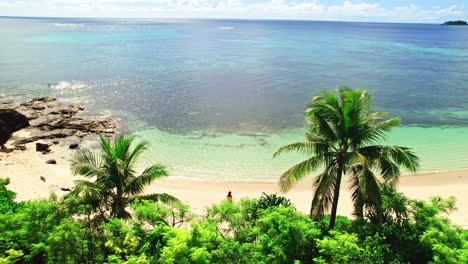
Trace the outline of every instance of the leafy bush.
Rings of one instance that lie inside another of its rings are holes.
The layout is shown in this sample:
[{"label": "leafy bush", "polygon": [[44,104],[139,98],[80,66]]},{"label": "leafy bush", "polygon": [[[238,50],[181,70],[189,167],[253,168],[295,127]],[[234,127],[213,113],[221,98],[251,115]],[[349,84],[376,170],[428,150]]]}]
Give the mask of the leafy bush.
[{"label": "leafy bush", "polygon": [[[345,217],[337,217],[334,231],[327,230],[327,216],[320,222],[314,222],[305,214],[298,212],[283,199],[275,195],[263,195],[260,199],[242,200],[235,202],[224,201],[207,208],[207,214],[196,216],[189,212],[188,206],[179,202],[166,204],[142,200],[136,201],[132,206],[134,218],[128,220],[99,218],[99,214],[92,214],[92,208],[78,204],[80,200],[68,197],[65,201],[54,198],[25,202],[20,206],[15,205],[0,215],[0,263],[85,263],[90,260],[96,263],[126,263],[130,264],[157,263],[295,263],[468,263],[468,232],[453,224],[444,216],[455,209],[455,200],[436,197],[428,202],[411,200],[391,188],[382,187],[383,202],[382,207],[382,221],[378,223],[374,221],[371,208],[366,208],[366,218],[355,221]],[[8,198],[4,204],[14,204],[14,193],[5,192]]]},{"label": "leafy bush", "polygon": [[10,183],[10,179],[9,178],[5,179],[0,179],[0,214],[4,214],[8,212],[14,211],[20,204],[16,203],[14,200],[16,196],[17,195],[13,192],[7,189],[6,186]]}]

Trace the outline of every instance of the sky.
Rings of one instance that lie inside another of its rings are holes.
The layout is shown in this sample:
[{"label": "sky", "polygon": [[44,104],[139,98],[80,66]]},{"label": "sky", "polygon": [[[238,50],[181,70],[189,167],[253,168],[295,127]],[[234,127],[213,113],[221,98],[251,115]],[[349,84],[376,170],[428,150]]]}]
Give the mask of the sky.
[{"label": "sky", "polygon": [[404,22],[439,23],[448,20],[463,19],[468,21],[468,0],[347,0],[0,0],[0,16],[71,17],[146,18],[225,18],[248,19],[284,19],[307,20],[358,21],[387,22]]}]

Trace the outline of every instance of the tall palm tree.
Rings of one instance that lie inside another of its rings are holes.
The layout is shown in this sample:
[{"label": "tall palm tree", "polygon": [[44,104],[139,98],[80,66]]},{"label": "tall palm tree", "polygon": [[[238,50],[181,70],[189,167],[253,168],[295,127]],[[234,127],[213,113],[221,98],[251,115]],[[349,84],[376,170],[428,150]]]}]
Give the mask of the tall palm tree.
[{"label": "tall palm tree", "polygon": [[163,194],[141,195],[145,187],[157,179],[169,175],[164,166],[157,164],[146,168],[140,175],[136,175],[135,167],[135,163],[137,159],[148,146],[146,142],[140,142],[131,150],[131,146],[134,140],[133,136],[119,136],[113,144],[100,134],[100,142],[101,150],[99,154],[86,149],[79,152],[72,158],[72,171],[74,175],[84,176],[86,179],[75,181],[76,185],[72,194],[81,197],[84,203],[91,205],[95,211],[106,212],[113,218],[129,218],[130,214],[125,210],[136,198],[148,199],[165,202],[178,200],[169,194]]},{"label": "tall palm tree", "polygon": [[[389,183],[395,186],[398,181],[401,167],[413,172],[417,169],[419,160],[412,150],[404,147],[379,145],[379,141],[385,138],[389,131],[400,124],[400,118],[394,118],[385,120],[386,114],[371,111],[371,98],[367,91],[359,89],[339,88],[337,94],[331,91],[322,92],[311,100],[305,112],[305,117],[308,124],[307,141],[291,144],[280,148],[274,155],[275,158],[282,153],[291,151],[300,152],[308,156],[308,159],[294,166],[281,175],[279,182],[281,190],[285,192],[306,175],[322,167],[323,171],[314,180],[314,193],[311,205],[310,215],[313,220],[321,218],[331,205],[329,228],[334,229],[342,175],[349,174],[355,216],[362,219],[366,208],[381,212],[381,195],[379,189],[381,182]],[[380,179],[375,173],[380,173]]]}]

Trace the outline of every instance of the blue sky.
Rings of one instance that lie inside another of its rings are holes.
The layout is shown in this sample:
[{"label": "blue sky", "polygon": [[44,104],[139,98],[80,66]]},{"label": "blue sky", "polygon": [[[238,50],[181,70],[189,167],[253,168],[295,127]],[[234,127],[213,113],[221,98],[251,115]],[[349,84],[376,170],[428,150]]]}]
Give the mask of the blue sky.
[{"label": "blue sky", "polygon": [[439,23],[446,20],[457,19],[463,19],[468,20],[468,0],[334,0],[0,0],[0,16],[48,16],[71,17],[124,17],[147,18],[233,18],[256,19],[295,19],[318,20],[356,21],[407,22]]}]

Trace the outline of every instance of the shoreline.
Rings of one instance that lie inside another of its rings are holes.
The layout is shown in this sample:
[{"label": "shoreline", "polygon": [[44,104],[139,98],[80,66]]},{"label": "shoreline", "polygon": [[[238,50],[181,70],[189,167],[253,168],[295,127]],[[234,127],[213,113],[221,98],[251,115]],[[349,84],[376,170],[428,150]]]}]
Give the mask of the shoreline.
[{"label": "shoreline", "polygon": [[[46,104],[38,108],[47,110],[33,111],[28,108],[31,123],[36,121],[36,125],[16,131],[5,145],[7,149],[13,152],[0,152],[0,178],[10,178],[11,182],[8,188],[17,193],[16,200],[21,201],[49,197],[52,193],[61,196],[68,192],[61,190],[73,188],[74,182],[79,177],[73,177],[70,168],[70,160],[77,149],[70,149],[70,143],[79,143],[79,148],[97,149],[97,132],[87,132],[82,137],[74,135],[63,138],[43,138],[32,141],[24,141],[24,149],[14,151],[18,141],[36,136],[41,133],[39,124],[45,123],[50,126],[47,122],[51,109],[58,107],[55,103],[50,106]],[[231,191],[235,201],[244,198],[258,198],[263,193],[276,193],[290,199],[299,211],[308,213],[312,196],[312,175],[301,181],[287,193],[281,193],[275,180],[232,181],[224,179],[195,178],[176,176],[169,177],[156,181],[145,189],[146,193],[157,193],[166,192],[171,194],[190,205],[193,212],[198,213],[203,213],[207,207],[225,199],[227,192]],[[412,174],[406,174],[400,177],[398,190],[410,198],[428,201],[430,197],[439,195],[445,198],[451,196],[456,197],[458,210],[447,216],[455,223],[468,229],[468,169],[462,170],[423,172]],[[337,214],[345,216],[351,216],[352,206],[347,184],[344,177]],[[50,152],[36,152],[35,143],[50,144]],[[146,163],[159,162],[156,156],[139,163],[137,167],[138,172]],[[61,117],[65,124],[76,128],[77,124],[70,124],[71,117]],[[76,115],[86,124],[86,116]],[[75,113],[80,111],[79,105],[74,105],[72,109],[77,109]],[[57,164],[46,164],[51,160],[55,160]],[[46,111],[45,115],[37,111]],[[57,128],[51,127],[50,132]],[[52,140],[60,142],[55,144]]]},{"label": "shoreline", "polygon": [[[33,143],[28,143],[26,151],[15,151],[11,153],[0,153],[0,166],[2,170],[0,177],[5,178],[10,178],[11,182],[8,188],[17,193],[16,200],[21,201],[48,197],[53,193],[59,196],[66,194],[61,188],[72,188],[77,177],[73,177],[70,170],[70,159],[77,150],[70,150],[67,145],[62,144],[52,146],[52,151],[46,155],[34,150]],[[173,195],[190,205],[192,211],[199,214],[205,212],[206,207],[224,200],[228,191],[232,192],[235,201],[244,198],[259,198],[263,192],[270,193],[276,193],[289,199],[299,211],[305,213],[309,212],[312,195],[312,177],[307,178],[300,182],[287,193],[281,193],[276,182],[254,181],[256,182],[217,181],[206,179],[184,179],[170,176],[156,181],[145,189],[145,193],[160,193],[165,192]],[[398,190],[410,198],[428,201],[430,197],[438,195],[444,197],[454,196],[457,200],[456,207],[459,209],[447,216],[456,224],[468,229],[468,176],[468,169],[445,172],[438,172],[401,176],[398,186]],[[352,207],[346,179],[343,180],[337,214],[351,217]],[[96,140],[90,139],[82,142],[82,148],[96,148]],[[56,159],[57,165],[45,164],[48,159]],[[40,180],[40,176],[45,177],[45,181]],[[15,133],[26,133],[23,131],[19,131]]]},{"label": "shoreline", "polygon": [[[310,209],[310,204],[312,197],[312,179],[306,179],[300,182],[287,193],[281,193],[276,182],[230,182],[208,181],[192,181],[172,179],[168,178],[157,181],[146,189],[147,193],[154,192],[167,192],[190,204],[193,211],[201,213],[207,206],[224,200],[228,191],[232,192],[235,201],[245,197],[252,198],[257,198],[261,196],[262,192],[271,193],[276,193],[289,199],[299,211],[307,214]],[[458,200],[456,204],[457,210],[448,215],[453,222],[465,228],[468,228],[468,188],[468,169],[448,172],[423,174],[410,176],[406,175],[401,177],[397,189],[411,199],[415,199],[428,201],[430,197],[439,196],[446,198],[453,196]],[[350,217],[352,212],[352,206],[349,189],[345,178],[342,183],[338,208],[338,214]]]}]

